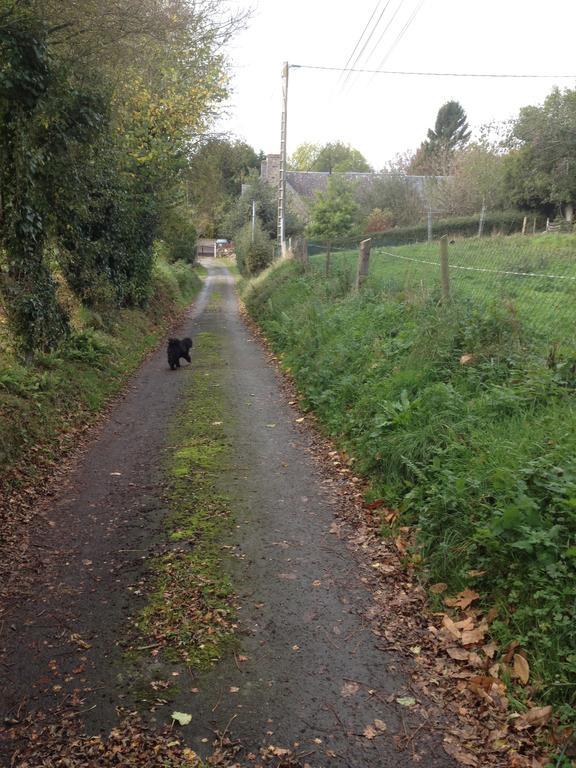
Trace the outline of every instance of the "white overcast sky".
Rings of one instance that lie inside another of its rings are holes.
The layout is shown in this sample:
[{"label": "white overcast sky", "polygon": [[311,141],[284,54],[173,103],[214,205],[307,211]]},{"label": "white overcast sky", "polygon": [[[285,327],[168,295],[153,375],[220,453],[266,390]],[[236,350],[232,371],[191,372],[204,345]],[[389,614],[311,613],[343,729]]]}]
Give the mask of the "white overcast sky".
[{"label": "white overcast sky", "polygon": [[[281,62],[343,67],[376,6],[374,22],[389,3],[357,67],[400,70],[548,74],[576,74],[576,1],[564,0],[547,4],[534,0],[426,0],[392,52],[390,48],[422,0],[355,0],[346,3],[335,0],[252,0],[253,13],[246,30],[236,35],[227,52],[232,63],[232,95],[227,116],[218,129],[230,131],[266,154],[280,151]],[[448,100],[458,100],[466,111],[471,128],[489,122],[514,117],[521,106],[541,103],[553,86],[576,88],[576,79],[540,80],[511,80],[408,77],[364,74],[351,76],[343,88],[339,73],[291,69],[289,91],[288,153],[301,143],[341,140],[359,149],[377,170],[396,154],[417,148],[434,122],[439,107]],[[228,0],[231,8],[245,8],[250,0]]]}]

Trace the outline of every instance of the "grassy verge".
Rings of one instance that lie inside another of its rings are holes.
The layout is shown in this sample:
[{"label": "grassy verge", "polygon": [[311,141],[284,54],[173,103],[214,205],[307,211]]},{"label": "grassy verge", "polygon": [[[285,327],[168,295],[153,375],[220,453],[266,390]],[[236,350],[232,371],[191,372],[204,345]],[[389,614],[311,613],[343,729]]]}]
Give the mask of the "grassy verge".
[{"label": "grassy verge", "polygon": [[168,464],[170,516],[167,521],[167,537],[171,545],[170,551],[158,558],[153,566],[154,575],[148,604],[138,623],[140,633],[160,646],[164,661],[179,661],[194,669],[206,669],[229,649],[233,643],[234,615],[232,586],[222,567],[225,536],[231,525],[229,499],[218,489],[218,481],[228,462],[228,444],[223,428],[225,404],[218,384],[221,356],[218,338],[205,333],[195,336],[194,368],[192,372],[188,398],[172,428],[169,440],[171,446]]},{"label": "grassy verge", "polygon": [[281,263],[249,284],[244,291],[246,306],[265,332],[299,386],[304,407],[315,411],[324,427],[355,460],[357,469],[370,478],[373,498],[382,498],[401,509],[401,521],[415,527],[419,555],[423,555],[422,579],[447,583],[452,592],[469,587],[482,593],[485,608],[496,606],[499,613],[490,630],[500,644],[518,643],[531,665],[529,695],[554,704],[565,719],[573,719],[576,700],[576,408],[576,354],[549,355],[538,328],[522,321],[511,302],[482,302],[457,294],[449,306],[439,304],[433,292],[417,290],[388,275],[382,266],[376,267],[362,295],[350,292],[355,255],[340,255],[330,280],[321,279],[321,265],[313,260],[312,271],[303,275],[293,263]]},{"label": "grassy verge", "polygon": [[179,311],[191,301],[202,284],[194,270],[184,263],[170,264],[159,259],[155,267],[154,290],[146,310],[127,310],[115,312],[104,317],[75,303],[70,306],[74,324],[74,333],[68,341],[50,354],[38,354],[31,363],[26,364],[16,356],[7,330],[0,320],[0,471],[5,488],[14,488],[40,477],[76,440],[76,429],[92,422],[110,397],[121,389],[127,378],[137,367],[147,352],[153,349]]}]

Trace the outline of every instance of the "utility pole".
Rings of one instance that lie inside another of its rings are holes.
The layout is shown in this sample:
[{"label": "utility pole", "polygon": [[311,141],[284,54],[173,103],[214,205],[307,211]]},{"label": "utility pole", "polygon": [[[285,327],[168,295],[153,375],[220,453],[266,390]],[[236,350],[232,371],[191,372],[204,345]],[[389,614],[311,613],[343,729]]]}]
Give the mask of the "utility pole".
[{"label": "utility pole", "polygon": [[280,157],[278,200],[277,238],[281,251],[282,258],[286,256],[285,219],[286,211],[286,175],[287,157],[286,153],[287,125],[288,91],[288,84],[289,66],[288,62],[284,62],[282,69],[282,107],[281,130]]},{"label": "utility pole", "polygon": [[252,214],[251,237],[251,242],[254,243],[255,239],[256,214],[256,200],[252,200]]}]

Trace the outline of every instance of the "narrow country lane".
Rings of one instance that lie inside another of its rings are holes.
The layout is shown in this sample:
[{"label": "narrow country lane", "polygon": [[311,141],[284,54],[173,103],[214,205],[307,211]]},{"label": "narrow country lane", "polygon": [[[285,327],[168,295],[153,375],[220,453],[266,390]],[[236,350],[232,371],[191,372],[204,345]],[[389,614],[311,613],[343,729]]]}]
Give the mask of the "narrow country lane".
[{"label": "narrow country lane", "polygon": [[[171,702],[148,716],[160,723],[168,723],[173,709],[192,714],[192,723],[182,730],[194,751],[206,754],[215,731],[226,731],[255,753],[266,744],[296,750],[311,767],[398,768],[420,764],[428,768],[453,766],[434,731],[433,714],[423,728],[420,709],[403,706],[396,699],[413,695],[406,660],[384,648],[385,642],[372,631],[368,618],[371,601],[360,555],[352,552],[333,527],[337,501],[312,454],[313,442],[288,403],[277,374],[241,319],[233,278],[222,264],[210,263],[204,289],[179,332],[181,336],[207,334],[218,338],[220,353],[212,369],[227,406],[223,419],[232,457],[219,482],[231,500],[235,525],[226,542],[232,553],[227,563],[238,598],[239,648],[243,663],[232,653],[207,672],[189,678],[185,670],[179,673],[184,680]],[[58,497],[47,500],[34,543],[25,597],[13,601],[0,629],[1,719],[9,719],[59,706],[82,687],[80,709],[91,732],[109,731],[126,696],[120,641],[128,620],[146,604],[138,586],[146,570],[146,560],[162,543],[162,524],[167,512],[162,493],[162,461],[169,425],[188,393],[191,371],[202,362],[202,350],[193,350],[192,367],[169,372],[163,347],[143,364],[128,390],[82,456]]]}]

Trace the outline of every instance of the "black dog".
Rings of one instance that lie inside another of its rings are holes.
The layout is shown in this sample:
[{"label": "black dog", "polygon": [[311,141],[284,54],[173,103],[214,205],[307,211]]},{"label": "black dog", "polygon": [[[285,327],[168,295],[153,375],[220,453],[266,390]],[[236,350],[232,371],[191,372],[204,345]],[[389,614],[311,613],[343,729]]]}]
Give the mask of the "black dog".
[{"label": "black dog", "polygon": [[187,337],[181,340],[173,338],[169,338],[167,349],[168,362],[171,370],[174,370],[180,366],[180,358],[184,358],[189,364],[191,360],[189,352],[193,344],[192,340]]}]

